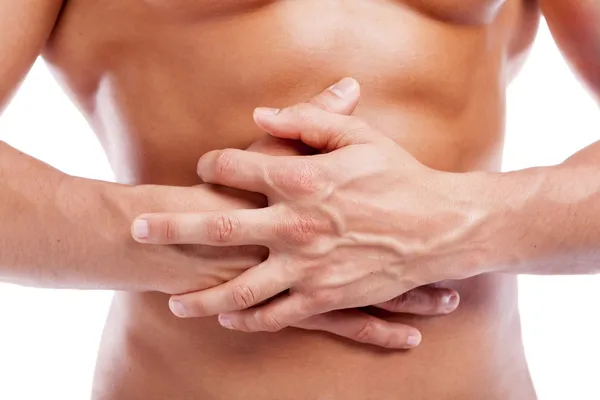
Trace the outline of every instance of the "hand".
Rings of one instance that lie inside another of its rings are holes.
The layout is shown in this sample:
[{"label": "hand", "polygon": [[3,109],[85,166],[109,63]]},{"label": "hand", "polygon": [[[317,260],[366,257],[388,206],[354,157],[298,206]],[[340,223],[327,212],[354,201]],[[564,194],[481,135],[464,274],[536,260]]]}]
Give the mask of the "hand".
[{"label": "hand", "polygon": [[[416,165],[409,168],[406,160],[394,165],[394,150],[406,158],[410,157],[393,142],[377,132],[371,131],[359,120],[327,113],[322,110],[336,108],[326,104],[344,99],[327,90],[308,104],[300,105],[266,116],[257,111],[256,122],[267,132],[282,139],[301,139],[310,146],[327,151],[347,147],[330,154],[307,157],[273,157],[232,150],[209,153],[199,161],[199,171],[203,180],[267,194],[270,207],[254,211],[194,214],[160,214],[143,216],[151,227],[169,224],[173,236],[149,235],[141,240],[152,243],[202,243],[218,246],[258,244],[269,246],[271,253],[267,261],[223,285],[203,292],[175,297],[171,303],[172,311],[181,316],[207,316],[254,306],[290,288],[290,292],[260,307],[240,313],[221,316],[223,326],[248,331],[266,330],[275,331],[287,326],[324,330],[359,341],[397,348],[413,347],[421,341],[420,333],[414,328],[387,322],[350,308],[374,305],[389,311],[433,315],[452,312],[458,304],[458,294],[452,290],[423,287],[404,293],[420,285],[401,279],[405,261],[399,253],[398,233],[410,231],[402,228],[402,210],[396,220],[389,220],[398,201],[392,197],[389,184],[383,188],[377,183],[406,182],[406,176],[398,176],[398,170],[405,169],[403,175],[419,172]],[[344,102],[358,100],[358,85],[351,79]],[[338,135],[335,143],[325,135],[337,134],[336,125],[342,123],[352,134]],[[359,168],[356,161],[370,158],[365,167]],[[373,216],[387,222],[389,226],[381,226]],[[406,190],[406,186],[398,188],[399,193]]]}]

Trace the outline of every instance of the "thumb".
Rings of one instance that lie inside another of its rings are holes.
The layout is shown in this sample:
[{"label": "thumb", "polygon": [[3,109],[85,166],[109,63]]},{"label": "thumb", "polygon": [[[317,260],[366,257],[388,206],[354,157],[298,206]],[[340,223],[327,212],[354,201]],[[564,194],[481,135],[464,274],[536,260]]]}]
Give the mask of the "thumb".
[{"label": "thumb", "polygon": [[360,96],[360,85],[354,78],[343,78],[338,82],[309,100],[308,103],[328,112],[345,115],[351,115],[358,104]]}]

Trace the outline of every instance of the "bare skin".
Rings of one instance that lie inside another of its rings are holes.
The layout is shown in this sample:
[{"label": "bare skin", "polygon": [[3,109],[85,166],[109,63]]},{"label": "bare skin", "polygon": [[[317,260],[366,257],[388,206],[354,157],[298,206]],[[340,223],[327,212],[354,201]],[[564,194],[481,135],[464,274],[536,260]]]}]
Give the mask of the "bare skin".
[{"label": "bare skin", "polygon": [[[23,285],[88,289],[111,289],[133,291],[158,291],[171,294],[194,291],[226,282],[266,257],[268,249],[257,246],[245,246],[220,250],[203,246],[180,246],[145,248],[132,242],[129,232],[130,221],[141,211],[184,211],[213,210],[232,207],[244,208],[261,206],[267,201],[263,196],[206,185],[197,185],[190,188],[141,184],[125,186],[69,177],[2,143],[0,172],[3,177],[1,212],[4,231],[0,264],[0,280]],[[0,23],[4,30],[0,43],[0,50],[5,57],[0,65],[0,109],[5,105],[42,47],[48,47],[67,4],[59,1],[50,2],[3,0],[0,4],[2,12]],[[451,311],[458,304],[458,294],[450,289],[436,288],[419,288],[409,297],[396,298],[392,311],[429,315],[444,314]],[[394,323],[357,311],[352,315],[321,327],[337,335],[352,337],[367,323],[374,323],[381,329],[392,331],[407,329],[402,324]],[[251,146],[252,150],[273,154],[299,154],[304,146],[282,146],[273,141],[261,140]],[[337,112],[350,113],[354,105],[344,104]],[[27,30],[22,28],[23,21],[27,22]]]},{"label": "bare skin", "polygon": [[[3,175],[43,177],[29,187],[14,187],[13,205],[23,198],[38,201],[41,193],[52,197],[45,208],[22,214],[8,231],[25,241],[41,220],[47,221],[57,242],[40,240],[36,258],[19,253],[2,264],[25,266],[1,271],[8,281],[47,286],[102,287],[182,293],[216,285],[233,277],[265,255],[251,252],[227,254],[239,263],[224,259],[216,264],[214,254],[205,257],[210,272],[198,271],[196,249],[135,246],[119,222],[145,212],[256,207],[256,196],[218,194],[210,187],[197,188],[197,199],[184,188],[146,186],[150,184],[188,186],[200,183],[194,167],[201,154],[228,147],[243,149],[265,135],[252,121],[252,109],[259,104],[279,107],[303,101],[344,76],[354,76],[363,84],[363,98],[355,113],[399,144],[428,168],[450,172],[497,171],[501,157],[505,91],[508,78],[516,73],[533,38],[539,14],[538,5],[528,1],[468,1],[451,7],[442,2],[349,1],[167,1],[161,0],[105,2],[31,0],[27,2],[0,1],[1,26],[13,26],[12,35],[22,34],[23,16],[34,29],[25,37],[1,42],[3,53],[16,54],[12,63],[2,67],[1,96],[4,104],[40,50],[100,138],[120,182],[134,186],[120,186],[70,179],[7,148],[2,148]],[[100,353],[93,398],[98,399],[310,399],[325,398],[364,399],[535,399],[521,345],[515,277],[506,275],[486,275],[447,284],[461,292],[461,309],[443,319],[379,315],[417,327],[426,339],[416,351],[390,352],[323,333],[288,328],[276,334],[247,334],[223,330],[215,319],[181,320],[172,315],[167,306],[168,295],[155,293],[119,293],[115,297]],[[588,83],[597,83],[598,58],[579,51],[582,42],[594,44],[595,25],[592,5],[559,11],[552,0],[544,4],[561,44]],[[68,264],[82,266],[65,274],[61,269],[65,253],[70,255]],[[65,207],[86,211],[66,219]],[[99,251],[104,240],[111,251]],[[67,253],[57,243],[69,243]],[[139,264],[157,268],[139,269]]]},{"label": "bare skin", "polygon": [[[212,151],[201,158],[197,169],[204,181],[267,194],[270,206],[255,210],[233,210],[213,212],[147,214],[134,221],[133,234],[143,243],[192,243],[217,246],[266,245],[271,250],[268,259],[228,282],[201,292],[171,298],[171,310],[180,317],[218,316],[223,327],[249,332],[264,331],[276,332],[302,321],[311,325],[318,315],[322,318],[332,311],[381,304],[423,285],[448,280],[460,280],[487,273],[587,274],[600,272],[597,241],[600,231],[595,224],[588,225],[598,210],[598,186],[594,184],[596,173],[594,164],[582,165],[586,155],[599,147],[593,145],[558,166],[536,168],[508,173],[484,172],[451,173],[427,168],[387,137],[358,118],[328,112],[311,104],[303,103],[281,109],[257,108],[254,115],[257,124],[276,139],[297,140],[320,150],[320,155],[278,157],[235,149]],[[342,99],[354,102],[359,92],[359,83],[346,77],[331,89]],[[170,226],[170,237],[161,236],[160,226]],[[379,333],[367,327],[361,336],[368,337]],[[554,206],[552,215],[549,207],[539,208],[541,202]],[[145,226],[142,238],[137,231],[137,226]],[[567,236],[558,226],[570,232]],[[579,171],[578,180],[571,179]]]}]

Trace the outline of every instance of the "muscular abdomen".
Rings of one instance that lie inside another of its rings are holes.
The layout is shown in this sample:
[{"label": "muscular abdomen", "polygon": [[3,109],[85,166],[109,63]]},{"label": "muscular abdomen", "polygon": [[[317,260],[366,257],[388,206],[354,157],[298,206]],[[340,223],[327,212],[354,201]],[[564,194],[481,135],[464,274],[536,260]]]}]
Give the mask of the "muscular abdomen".
[{"label": "muscular abdomen", "polygon": [[[69,0],[44,56],[97,132],[120,182],[189,185],[199,183],[195,173],[196,160],[206,151],[227,147],[244,148],[263,134],[252,124],[252,109],[258,105],[279,107],[307,99],[345,75],[360,80],[364,92],[356,113],[394,139],[424,163],[436,169],[458,171],[498,169],[501,155],[505,89],[516,27],[520,27],[520,3],[470,0],[452,11],[437,1],[297,0],[263,1],[153,0]],[[442,318],[388,317],[417,326],[423,332],[423,345],[411,352],[392,352],[358,344],[325,334],[288,329],[276,334],[242,334],[221,329],[214,319],[178,320],[167,311],[167,297],[159,294],[117,294],[104,336],[96,380],[96,398],[109,400],[134,399],[299,399],[530,400],[533,396],[521,346],[515,278],[490,275],[452,284],[463,295],[460,310]]]}]

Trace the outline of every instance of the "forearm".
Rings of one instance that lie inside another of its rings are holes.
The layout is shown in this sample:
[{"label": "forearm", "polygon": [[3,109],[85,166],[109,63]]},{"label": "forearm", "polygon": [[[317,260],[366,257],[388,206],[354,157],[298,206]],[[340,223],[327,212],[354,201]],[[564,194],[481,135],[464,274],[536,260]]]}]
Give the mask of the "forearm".
[{"label": "forearm", "polygon": [[130,226],[134,218],[143,213],[170,211],[199,211],[242,206],[242,202],[213,192],[207,188],[185,188],[154,186],[128,186],[70,177],[2,143],[0,149],[0,271],[0,280],[27,286],[127,290],[161,290],[171,292],[205,286],[198,268],[192,268],[193,262],[200,265],[218,254],[199,256],[175,247],[142,245],[131,239]]},{"label": "forearm", "polygon": [[487,199],[489,214],[487,256],[495,262],[489,264],[490,270],[513,273],[536,274],[583,274],[600,272],[600,141],[584,149],[558,166],[534,168],[486,177],[486,191],[482,198]]}]

